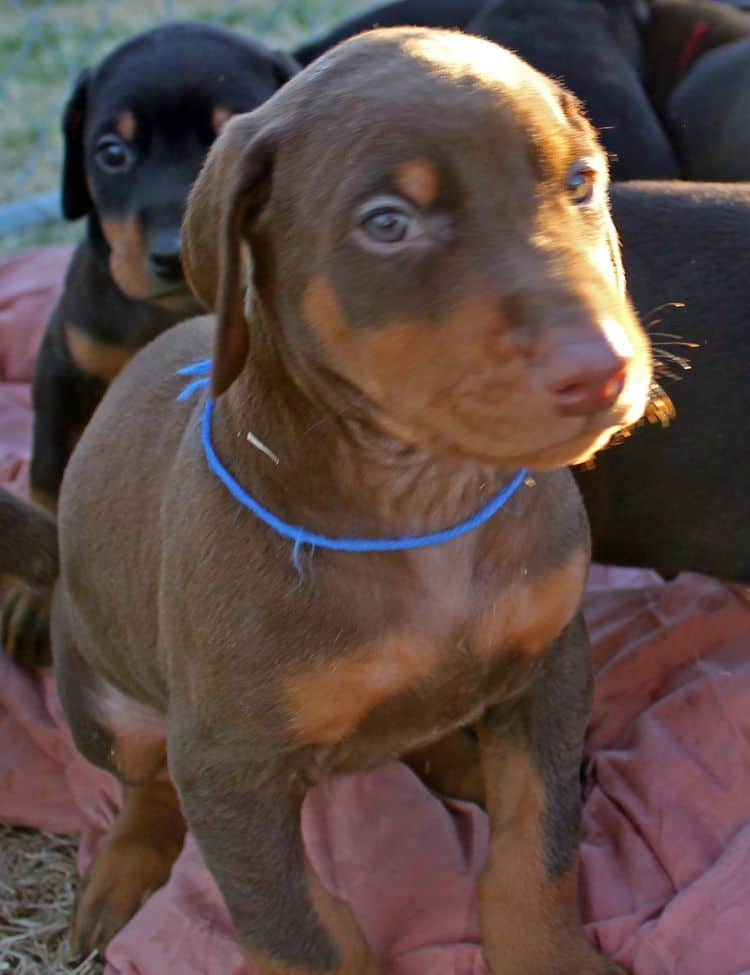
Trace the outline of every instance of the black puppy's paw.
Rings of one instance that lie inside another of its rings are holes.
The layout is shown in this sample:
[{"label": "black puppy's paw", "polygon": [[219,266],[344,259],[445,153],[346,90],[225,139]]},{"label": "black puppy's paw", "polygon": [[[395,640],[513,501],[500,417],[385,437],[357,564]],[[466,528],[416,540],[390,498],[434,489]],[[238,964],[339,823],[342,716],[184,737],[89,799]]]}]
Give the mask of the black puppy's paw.
[{"label": "black puppy's paw", "polygon": [[15,582],[7,592],[0,616],[0,639],[5,652],[17,666],[25,670],[50,666],[52,661],[49,627],[51,600],[51,590],[45,589],[41,591],[30,587],[21,582]]}]

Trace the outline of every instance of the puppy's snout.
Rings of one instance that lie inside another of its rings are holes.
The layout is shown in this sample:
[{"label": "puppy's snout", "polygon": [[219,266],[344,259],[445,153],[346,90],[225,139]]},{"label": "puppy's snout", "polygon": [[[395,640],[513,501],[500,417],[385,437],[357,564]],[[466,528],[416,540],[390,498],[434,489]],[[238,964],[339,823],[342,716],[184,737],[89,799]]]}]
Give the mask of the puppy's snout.
[{"label": "puppy's snout", "polygon": [[553,398],[557,411],[563,416],[584,416],[608,409],[614,405],[624,388],[627,376],[629,358],[612,348],[606,340],[593,338],[570,345],[560,351],[546,378],[546,385]]},{"label": "puppy's snout", "polygon": [[165,282],[174,283],[181,281],[183,277],[183,273],[180,255],[181,247],[180,233],[160,233],[151,238],[148,256],[149,265],[156,276]]}]

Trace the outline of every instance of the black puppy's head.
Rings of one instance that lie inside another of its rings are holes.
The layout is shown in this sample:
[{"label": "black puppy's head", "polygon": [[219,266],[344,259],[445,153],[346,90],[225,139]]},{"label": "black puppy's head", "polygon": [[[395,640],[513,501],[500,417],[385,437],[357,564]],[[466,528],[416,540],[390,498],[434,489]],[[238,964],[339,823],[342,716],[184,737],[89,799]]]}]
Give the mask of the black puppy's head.
[{"label": "black puppy's head", "polygon": [[297,70],[294,60],[253,40],[215,26],[197,22],[172,22],[142,33],[121,44],[94,69],[85,69],[77,80],[63,115],[65,150],[62,193],[63,213],[71,221],[89,215],[89,233],[94,245],[106,253],[113,279],[128,297],[177,307],[191,299],[182,273],[180,229],[187,194],[216,135],[232,115],[255,108],[273,94]]}]

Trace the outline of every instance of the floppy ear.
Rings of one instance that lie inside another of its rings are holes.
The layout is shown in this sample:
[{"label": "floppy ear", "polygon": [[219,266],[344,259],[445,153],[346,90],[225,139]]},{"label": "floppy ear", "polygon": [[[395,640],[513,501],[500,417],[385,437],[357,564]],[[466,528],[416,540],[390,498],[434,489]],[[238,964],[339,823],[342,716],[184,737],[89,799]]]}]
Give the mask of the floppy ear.
[{"label": "floppy ear", "polygon": [[217,397],[228,388],[240,372],[247,357],[249,341],[246,311],[252,300],[252,255],[246,240],[247,233],[267,203],[270,195],[275,143],[270,132],[262,132],[253,113],[235,117],[214,144],[189,196],[183,228],[183,261],[186,277],[192,289],[202,304],[217,315],[212,375],[212,394]]},{"label": "floppy ear", "polygon": [[75,220],[89,213],[93,208],[93,203],[87,186],[85,170],[84,133],[88,86],[91,74],[90,69],[84,69],[79,75],[64,110],[63,118],[64,156],[62,180],[62,210],[66,219]]}]

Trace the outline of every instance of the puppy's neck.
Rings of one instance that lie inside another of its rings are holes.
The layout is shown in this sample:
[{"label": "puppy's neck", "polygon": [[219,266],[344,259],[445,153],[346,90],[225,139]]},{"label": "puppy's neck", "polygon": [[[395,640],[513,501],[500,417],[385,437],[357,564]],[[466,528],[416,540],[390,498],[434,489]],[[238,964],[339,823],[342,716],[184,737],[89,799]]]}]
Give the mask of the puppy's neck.
[{"label": "puppy's neck", "polygon": [[279,517],[319,533],[337,536],[378,537],[439,531],[468,517],[482,507],[516,472],[475,462],[438,455],[403,441],[389,432],[373,404],[360,392],[324,370],[307,364],[303,369],[273,341],[256,332],[251,335],[251,350],[244,371],[215,405],[213,439],[219,456],[243,486]]}]

